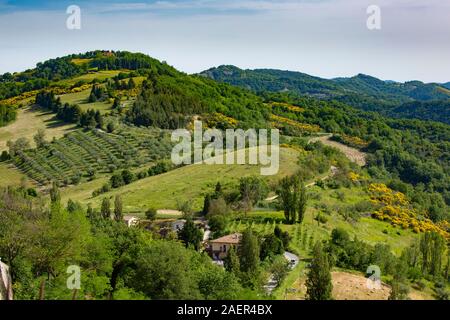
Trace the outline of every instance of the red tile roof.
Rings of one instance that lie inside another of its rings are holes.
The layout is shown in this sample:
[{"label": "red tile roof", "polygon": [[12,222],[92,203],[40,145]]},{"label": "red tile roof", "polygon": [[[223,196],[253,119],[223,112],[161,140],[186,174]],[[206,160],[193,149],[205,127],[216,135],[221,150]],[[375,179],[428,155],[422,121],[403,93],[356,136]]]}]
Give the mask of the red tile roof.
[{"label": "red tile roof", "polygon": [[238,233],[232,233],[234,234],[227,235],[211,241],[209,242],[214,243],[223,243],[238,244],[240,241],[242,237],[242,234]]}]

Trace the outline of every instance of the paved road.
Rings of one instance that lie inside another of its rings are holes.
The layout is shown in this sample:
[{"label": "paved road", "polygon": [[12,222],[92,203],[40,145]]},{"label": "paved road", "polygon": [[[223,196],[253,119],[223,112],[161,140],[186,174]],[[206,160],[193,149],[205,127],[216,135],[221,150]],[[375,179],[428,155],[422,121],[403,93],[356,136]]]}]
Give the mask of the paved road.
[{"label": "paved road", "polygon": [[[299,261],[299,257],[296,255],[292,253],[286,251],[284,254],[285,259],[290,263],[290,268],[291,270],[295,268],[298,265]],[[265,284],[264,288],[268,294],[271,294],[272,292],[278,285],[277,281],[273,278],[273,275],[270,275],[266,285]]]},{"label": "paved road", "polygon": [[292,253],[286,251],[284,254],[285,259],[292,264],[290,265],[291,269],[293,269],[298,265],[299,261],[299,257],[296,255]]}]

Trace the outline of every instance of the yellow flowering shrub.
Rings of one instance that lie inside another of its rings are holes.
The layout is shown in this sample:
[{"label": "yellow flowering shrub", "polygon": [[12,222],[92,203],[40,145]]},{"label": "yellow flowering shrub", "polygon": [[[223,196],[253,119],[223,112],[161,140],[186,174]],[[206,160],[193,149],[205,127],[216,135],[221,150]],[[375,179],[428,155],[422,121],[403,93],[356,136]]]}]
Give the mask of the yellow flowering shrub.
[{"label": "yellow flowering shrub", "polygon": [[210,128],[236,128],[238,124],[238,120],[234,119],[236,118],[229,117],[221,113],[216,112],[206,116],[205,117],[206,126]]},{"label": "yellow flowering shrub", "polygon": [[271,106],[274,107],[280,107],[287,111],[298,112],[302,112],[306,109],[296,106],[287,103],[277,102],[271,102]]},{"label": "yellow flowering shrub", "polygon": [[368,142],[367,142],[360,138],[355,136],[351,136],[343,134],[341,136],[340,134],[340,139],[346,144],[350,146],[353,146],[357,148],[364,148],[368,146]]},{"label": "yellow flowering shrub", "polygon": [[348,178],[354,183],[355,183],[361,180],[361,176],[357,173],[353,172],[349,172],[348,174]]},{"label": "yellow flowering shrub", "polygon": [[[25,100],[32,98],[34,99],[37,94],[40,90],[36,90],[32,91],[26,92],[14,97],[6,99],[0,101],[1,104],[12,105],[18,105],[24,101]],[[72,93],[77,93],[86,90],[90,89],[92,86],[91,84],[86,84],[81,86],[73,88],[55,87],[51,87],[50,90],[56,95],[60,95]]]},{"label": "yellow flowering shrub", "polygon": [[411,229],[417,233],[432,231],[440,234],[449,240],[450,240],[449,223],[445,221],[436,224],[428,218],[419,219],[416,211],[410,204],[407,198],[403,193],[394,191],[383,184],[374,183],[369,186],[369,193],[372,202],[379,205],[379,209],[373,212],[372,216],[378,220],[390,222],[392,225],[400,227],[404,229]]},{"label": "yellow flowering shrub", "polygon": [[284,125],[288,125],[298,129],[305,132],[317,132],[321,131],[321,128],[317,125],[302,123],[292,120],[291,119],[272,114],[271,116],[272,122],[272,126],[276,128],[280,128],[284,126]]}]

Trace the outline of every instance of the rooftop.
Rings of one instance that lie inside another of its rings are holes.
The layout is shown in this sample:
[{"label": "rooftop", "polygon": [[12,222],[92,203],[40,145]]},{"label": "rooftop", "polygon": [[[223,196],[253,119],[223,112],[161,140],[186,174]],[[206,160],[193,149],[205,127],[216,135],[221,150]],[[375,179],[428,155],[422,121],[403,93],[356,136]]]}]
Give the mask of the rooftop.
[{"label": "rooftop", "polygon": [[232,233],[234,234],[227,235],[211,241],[209,242],[214,243],[225,243],[238,244],[240,241],[242,237],[242,234],[238,233]]}]

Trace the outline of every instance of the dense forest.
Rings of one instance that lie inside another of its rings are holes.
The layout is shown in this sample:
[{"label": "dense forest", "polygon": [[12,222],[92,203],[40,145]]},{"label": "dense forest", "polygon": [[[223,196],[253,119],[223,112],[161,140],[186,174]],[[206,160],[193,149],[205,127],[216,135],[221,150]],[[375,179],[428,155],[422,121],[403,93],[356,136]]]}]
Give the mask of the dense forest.
[{"label": "dense forest", "polygon": [[[383,81],[367,75],[360,74],[350,78],[323,79],[298,72],[285,71],[269,69],[243,70],[233,66],[221,66],[201,72],[201,75],[220,81],[243,87],[258,92],[268,91],[277,92],[288,92],[321,99],[339,101],[360,109],[379,112],[385,115],[400,117],[413,117],[428,120],[428,119],[449,122],[448,118],[440,117],[440,111],[448,107],[445,101],[450,97],[450,92],[445,87],[438,84],[425,84],[419,81],[412,81],[404,83],[400,83],[389,81]],[[403,104],[416,101],[421,102],[434,101],[433,105],[427,106],[428,112],[433,114],[426,114],[417,110],[417,112],[406,110],[405,107],[395,108]]]},{"label": "dense forest", "polygon": [[387,112],[391,117],[397,117],[428,120],[437,121],[443,122],[450,125],[450,100],[436,100],[438,101],[420,102],[422,101],[409,102],[401,105]]},{"label": "dense forest", "polygon": [[266,101],[280,101],[292,103],[305,109],[303,112],[292,112],[281,106],[275,106],[272,111],[276,114],[281,114],[296,121],[310,123],[318,125],[326,131],[349,136],[358,137],[368,144],[359,147],[370,153],[368,166],[374,175],[397,178],[420,189],[427,191],[442,199],[439,201],[426,201],[431,204],[439,204],[441,212],[448,213],[448,209],[442,202],[450,204],[450,178],[448,174],[450,170],[450,160],[449,156],[450,148],[450,129],[448,125],[417,120],[398,120],[385,118],[376,113],[356,110],[341,103],[316,100],[312,98],[302,98],[295,95],[268,93],[264,94]]},{"label": "dense forest", "polygon": [[127,120],[137,125],[154,126],[173,129],[185,126],[193,115],[206,114],[217,112],[236,119],[242,128],[261,127],[267,126],[268,112],[262,103],[262,100],[251,93],[226,84],[220,84],[210,80],[182,74],[171,76],[152,74],[143,86],[143,90],[137,100],[127,114]]}]

